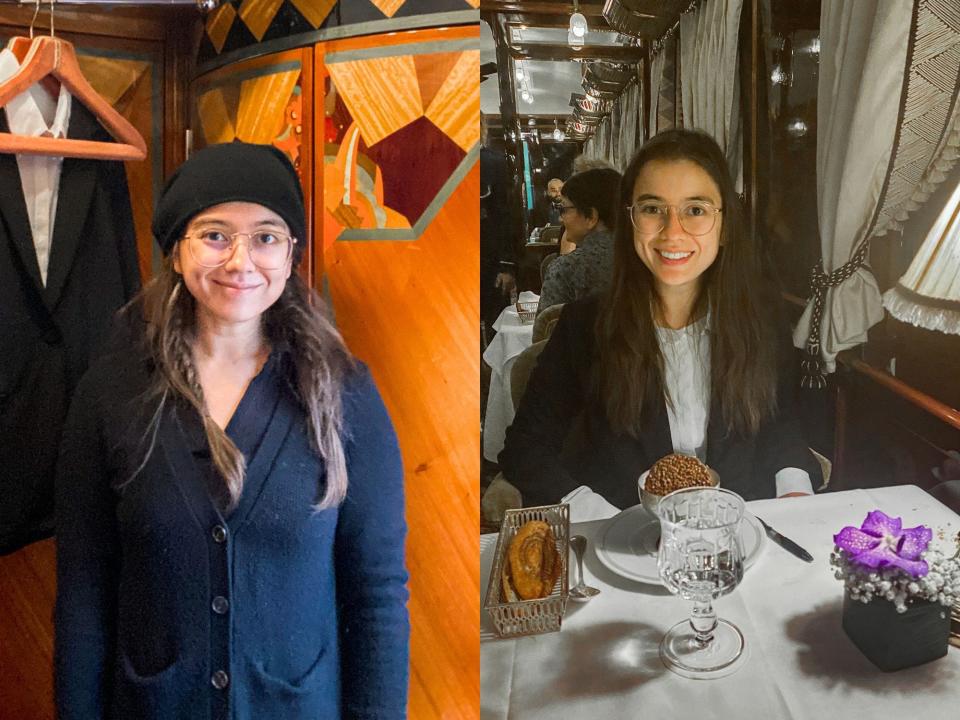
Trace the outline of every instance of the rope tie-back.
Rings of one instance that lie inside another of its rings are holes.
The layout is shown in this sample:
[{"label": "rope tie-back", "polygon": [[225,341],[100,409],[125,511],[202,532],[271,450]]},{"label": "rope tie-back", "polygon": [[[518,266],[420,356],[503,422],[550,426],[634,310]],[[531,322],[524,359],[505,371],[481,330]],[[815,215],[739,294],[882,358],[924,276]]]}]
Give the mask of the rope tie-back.
[{"label": "rope tie-back", "polygon": [[810,279],[811,295],[813,302],[810,331],[805,350],[807,357],[801,362],[801,387],[809,389],[822,389],[827,385],[820,345],[820,330],[827,288],[836,287],[848,279],[861,267],[865,266],[870,242],[865,239],[850,260],[829,274],[825,273],[822,259],[812,268]]}]

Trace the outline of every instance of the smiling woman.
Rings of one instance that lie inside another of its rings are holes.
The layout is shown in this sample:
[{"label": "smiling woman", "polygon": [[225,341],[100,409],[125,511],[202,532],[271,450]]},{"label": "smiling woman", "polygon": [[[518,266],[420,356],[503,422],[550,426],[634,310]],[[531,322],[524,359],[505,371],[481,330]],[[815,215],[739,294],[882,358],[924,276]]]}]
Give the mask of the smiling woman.
[{"label": "smiling woman", "polygon": [[810,477],[818,472],[793,411],[786,335],[779,344],[753,238],[746,231],[743,213],[722,152],[712,138],[700,132],[674,129],[655,136],[640,149],[625,170],[619,193],[620,217],[613,240],[613,271],[610,290],[598,298],[568,302],[534,370],[499,459],[505,477],[521,491],[525,505],[552,504],[579,485],[587,485],[621,508],[636,504],[635,479],[662,457],[674,452],[700,457],[719,474],[722,485],[749,499],[813,492]]},{"label": "smiling woman", "polygon": [[287,157],[272,146],[238,143],[209,146],[189,159],[168,182],[154,216],[153,231],[166,256],[160,273],[125,310],[127,336],[93,366],[81,382],[68,421],[57,480],[56,700],[59,718],[196,718],[198,705],[214,717],[344,717],[399,718],[405,716],[409,633],[405,590],[403,478],[397,439],[367,368],[353,358],[325,313],[325,305],[294,270],[302,255],[305,218],[301,185]]}]

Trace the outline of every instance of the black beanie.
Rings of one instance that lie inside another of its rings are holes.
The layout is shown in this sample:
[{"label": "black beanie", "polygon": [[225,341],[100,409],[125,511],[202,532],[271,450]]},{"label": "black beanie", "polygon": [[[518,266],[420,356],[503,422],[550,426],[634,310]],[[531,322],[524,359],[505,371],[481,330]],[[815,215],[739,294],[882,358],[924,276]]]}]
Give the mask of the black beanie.
[{"label": "black beanie", "polygon": [[287,224],[291,233],[298,241],[294,248],[294,264],[298,262],[304,251],[307,240],[303,192],[296,171],[284,153],[270,145],[234,142],[209,146],[199,151],[178,168],[168,181],[162,193],[153,216],[152,231],[164,254],[168,255],[191,219],[200,212],[218,204],[235,201],[256,203],[276,212]]}]

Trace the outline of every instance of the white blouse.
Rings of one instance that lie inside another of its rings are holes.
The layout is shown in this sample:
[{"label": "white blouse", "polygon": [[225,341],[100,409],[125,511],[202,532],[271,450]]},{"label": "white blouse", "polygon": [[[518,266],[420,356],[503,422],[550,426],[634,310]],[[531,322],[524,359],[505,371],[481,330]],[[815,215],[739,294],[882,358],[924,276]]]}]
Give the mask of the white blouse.
[{"label": "white blouse", "polygon": [[[17,154],[16,158],[42,282],[46,283],[58,197],[58,191],[63,157]],[[53,99],[41,85],[35,84],[8,102],[4,108],[11,133],[23,136],[65,138],[69,124],[71,97],[65,87],[61,85],[58,97]],[[12,52],[4,48],[0,52],[0,83],[14,75],[19,68],[19,62]]]},{"label": "white blouse", "polygon": [[[706,434],[709,415],[710,385],[710,348],[709,337],[710,313],[703,318],[681,329],[657,328],[657,335],[665,363],[665,382],[668,399],[666,405],[673,448],[674,452],[696,456],[702,461],[706,460]],[[792,492],[814,493],[808,472],[799,468],[787,467],[778,471],[775,476],[777,497]]]}]

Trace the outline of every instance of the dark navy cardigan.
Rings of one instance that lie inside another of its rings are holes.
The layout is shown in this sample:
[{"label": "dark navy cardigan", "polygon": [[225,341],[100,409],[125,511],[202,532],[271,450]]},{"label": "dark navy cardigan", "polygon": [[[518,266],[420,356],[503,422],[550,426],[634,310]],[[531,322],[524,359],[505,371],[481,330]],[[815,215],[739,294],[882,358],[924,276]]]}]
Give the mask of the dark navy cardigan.
[{"label": "dark navy cardigan", "polygon": [[149,377],[148,364],[129,355],[113,354],[98,361],[81,381],[71,408],[57,476],[57,523],[58,580],[55,653],[56,701],[59,719],[270,720],[406,717],[409,622],[404,557],[403,473],[395,433],[367,369],[362,367],[346,382],[343,394],[349,490],[341,507],[316,513],[311,507],[322,491],[323,464],[309,446],[304,415],[285,379],[290,373],[284,354],[275,354],[249,387],[226,430],[247,458],[247,477],[239,506],[226,517],[198,415],[187,407],[166,407],[151,455],[138,476],[126,483],[144,456],[143,428],[158,403],[143,396]]}]

